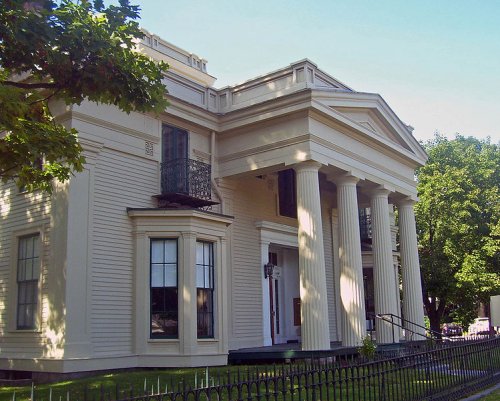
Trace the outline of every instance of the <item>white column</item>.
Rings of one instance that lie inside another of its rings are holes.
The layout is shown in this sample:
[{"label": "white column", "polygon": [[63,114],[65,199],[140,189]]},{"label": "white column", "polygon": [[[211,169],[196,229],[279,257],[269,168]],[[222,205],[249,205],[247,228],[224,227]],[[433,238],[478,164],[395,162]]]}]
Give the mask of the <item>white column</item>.
[{"label": "white column", "polygon": [[302,350],[315,350],[330,349],[330,340],[328,318],[328,309],[324,251],[318,171],[322,164],[310,161],[302,163],[294,167],[296,174],[297,200],[299,264],[301,310],[301,320]]},{"label": "white column", "polygon": [[270,318],[270,304],[269,283],[269,279],[265,277],[264,270],[264,265],[269,262],[269,247],[270,243],[265,241],[260,241],[261,253],[261,261],[260,266],[262,289],[262,318],[263,340],[263,345],[268,346],[272,345],[271,329]]},{"label": "white column", "polygon": [[[389,191],[382,188],[374,190],[371,194],[372,239],[374,279],[375,311],[376,314],[393,314],[393,322],[397,324],[401,323],[395,316],[399,316],[398,309],[399,303],[394,294],[396,293],[394,274],[392,251],[392,241],[390,227],[389,210],[388,199]],[[376,325],[377,343],[381,344],[388,343],[399,342],[399,333],[396,326],[390,324],[391,318],[387,316],[388,322],[377,318]]]},{"label": "white column", "polygon": [[[405,319],[411,322],[424,326],[423,302],[419,262],[416,231],[415,217],[413,207],[414,201],[408,198],[398,203],[400,238],[400,252],[402,272],[403,292],[403,314]],[[408,329],[406,332],[406,339],[412,338],[416,340],[423,339],[425,334],[425,330],[409,323],[404,326]],[[409,329],[419,334],[414,335]]]},{"label": "white column", "polygon": [[336,179],[337,189],[337,194],[339,230],[340,285],[340,295],[342,311],[342,346],[358,346],[366,335],[366,323],[362,265],[357,194],[356,184],[359,178],[349,175]]}]

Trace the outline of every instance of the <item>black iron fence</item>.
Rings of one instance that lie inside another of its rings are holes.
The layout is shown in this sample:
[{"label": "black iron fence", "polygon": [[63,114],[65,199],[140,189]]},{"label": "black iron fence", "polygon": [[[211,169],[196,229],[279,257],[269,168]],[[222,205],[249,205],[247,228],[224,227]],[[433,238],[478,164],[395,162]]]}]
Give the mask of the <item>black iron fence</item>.
[{"label": "black iron fence", "polygon": [[[221,369],[207,368],[203,375],[187,377],[175,383],[158,383],[145,384],[139,392],[125,385],[106,389],[88,389],[77,395],[68,394],[62,400],[107,401],[113,400],[134,401],[168,401],[193,400],[284,401],[288,400],[299,401],[381,400],[394,401],[429,400],[456,400],[482,388],[500,382],[500,337],[448,346],[403,356],[369,362],[324,359],[304,361],[272,367],[249,367],[222,373]],[[43,401],[34,392],[30,400]]]}]

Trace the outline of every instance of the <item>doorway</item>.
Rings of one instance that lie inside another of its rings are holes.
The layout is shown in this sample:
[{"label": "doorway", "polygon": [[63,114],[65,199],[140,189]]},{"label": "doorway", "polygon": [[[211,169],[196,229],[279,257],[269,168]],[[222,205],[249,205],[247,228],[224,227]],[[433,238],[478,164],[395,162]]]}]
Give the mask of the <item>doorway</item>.
[{"label": "doorway", "polygon": [[[273,264],[272,274],[268,274],[269,308],[269,315],[271,336],[272,344],[281,344],[289,342],[298,342],[300,339],[300,319],[297,319],[297,299],[299,299],[299,284],[298,261],[298,254],[297,249],[292,249],[280,247],[271,247],[269,251],[269,263]],[[300,302],[298,306],[300,314]]]}]

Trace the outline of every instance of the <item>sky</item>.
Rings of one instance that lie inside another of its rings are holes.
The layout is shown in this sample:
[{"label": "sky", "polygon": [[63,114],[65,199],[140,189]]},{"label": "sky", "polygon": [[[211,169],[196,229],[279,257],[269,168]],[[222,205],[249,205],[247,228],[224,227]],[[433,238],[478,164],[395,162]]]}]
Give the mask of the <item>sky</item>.
[{"label": "sky", "polygon": [[185,0],[181,1],[159,0],[135,0],[141,7],[141,26],[179,47],[207,60],[208,73],[217,78],[215,88],[232,85],[287,66],[296,61],[308,58],[321,69],[357,91],[379,93],[402,120],[415,128],[414,135],[418,140],[430,140],[436,131],[450,138],[457,133],[484,139],[489,136],[494,143],[500,142],[500,69],[500,0],[431,0],[332,0],[328,1],[264,0]]}]

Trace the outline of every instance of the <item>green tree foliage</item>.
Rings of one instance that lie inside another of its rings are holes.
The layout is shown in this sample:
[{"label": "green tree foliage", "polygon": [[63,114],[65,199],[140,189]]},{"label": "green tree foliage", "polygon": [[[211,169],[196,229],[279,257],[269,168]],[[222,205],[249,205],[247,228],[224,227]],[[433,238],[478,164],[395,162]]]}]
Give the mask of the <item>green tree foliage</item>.
[{"label": "green tree foliage", "polygon": [[124,111],[163,111],[167,104],[165,99],[166,89],[162,82],[163,75],[169,66],[162,62],[156,62],[136,50],[136,39],[144,37],[138,26],[139,8],[129,4],[129,0],[120,0],[118,5],[104,6],[103,1],[96,1],[2,0],[0,4],[0,175],[3,181],[14,179],[19,186],[23,186],[30,190],[41,189],[50,191],[53,178],[63,181],[69,178],[72,172],[82,170],[84,161],[76,130],[66,128],[53,117],[49,106],[54,100],[63,101],[68,105],[79,104],[85,99],[99,103],[115,105]]},{"label": "green tree foliage", "polygon": [[500,152],[499,145],[469,137],[458,136],[452,141],[436,134],[434,139],[424,145],[429,155],[428,163],[417,171],[419,201],[415,207],[419,240],[419,250],[423,284],[424,302],[432,329],[438,331],[442,318],[454,310],[455,318],[465,326],[477,313],[478,302],[488,302],[489,296],[500,292],[500,228],[499,224],[500,208]]}]

